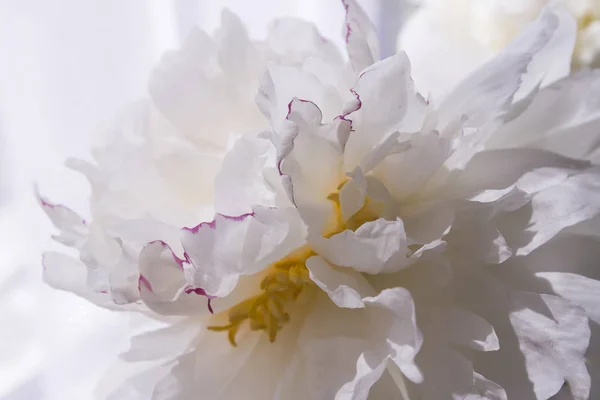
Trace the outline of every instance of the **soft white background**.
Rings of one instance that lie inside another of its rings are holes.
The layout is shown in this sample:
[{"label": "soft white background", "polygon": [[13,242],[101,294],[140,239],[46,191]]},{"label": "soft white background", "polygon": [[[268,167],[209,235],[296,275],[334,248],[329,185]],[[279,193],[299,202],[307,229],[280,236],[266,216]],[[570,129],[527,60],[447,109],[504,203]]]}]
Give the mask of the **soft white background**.
[{"label": "soft white background", "polygon": [[[277,16],[295,16],[314,21],[322,32],[341,46],[343,8],[339,0],[74,0],[0,0],[0,400],[91,399],[94,386],[119,352],[126,348],[128,335],[148,323],[135,316],[113,313],[97,308],[70,294],[53,290],[42,283],[40,261],[42,249],[57,249],[49,239],[52,228],[33,199],[33,182],[37,182],[45,195],[86,215],[89,190],[83,178],[62,166],[68,156],[87,157],[92,135],[101,123],[108,120],[123,106],[145,95],[146,83],[150,69],[166,49],[176,48],[188,30],[195,24],[211,32],[219,22],[221,8],[226,6],[243,17],[252,36],[264,37],[268,21]],[[362,0],[361,2],[388,40],[383,43],[384,49],[393,49],[400,0]]]}]

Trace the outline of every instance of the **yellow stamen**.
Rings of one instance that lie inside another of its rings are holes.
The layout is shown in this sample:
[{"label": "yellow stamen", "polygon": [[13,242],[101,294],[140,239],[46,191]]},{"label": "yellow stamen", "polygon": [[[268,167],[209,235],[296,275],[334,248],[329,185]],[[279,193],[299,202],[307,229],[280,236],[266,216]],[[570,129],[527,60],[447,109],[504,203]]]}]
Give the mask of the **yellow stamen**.
[{"label": "yellow stamen", "polygon": [[[306,264],[307,259],[317,254],[309,246],[305,245],[293,251],[285,257],[268,267],[270,272],[263,279],[260,284],[261,293],[245,300],[232,307],[228,311],[228,324],[220,326],[210,326],[206,329],[219,332],[227,331],[229,341],[233,347],[237,347],[236,336],[242,324],[248,320],[251,331],[265,331],[268,335],[269,341],[274,342],[279,332],[289,320],[290,316],[286,311],[297,299],[306,287],[312,284]],[[338,187],[336,191],[326,197],[334,204],[335,227],[322,236],[328,238],[347,229],[355,230],[364,223],[379,218],[377,206],[371,199],[367,198],[363,207],[346,222],[342,218],[339,191],[347,181],[343,181]]]},{"label": "yellow stamen", "polygon": [[236,347],[235,337],[240,327],[245,321],[249,321],[250,329],[254,331],[262,330],[267,332],[270,342],[275,341],[278,333],[289,320],[289,316],[286,312],[286,307],[290,306],[298,297],[306,286],[311,284],[305,264],[307,259],[315,254],[307,245],[294,251],[284,258],[270,266],[271,272],[264,277],[260,285],[262,292],[258,295],[245,300],[230,308],[228,312],[229,324],[221,326],[209,326],[208,329],[214,331],[228,331],[229,342]]}]

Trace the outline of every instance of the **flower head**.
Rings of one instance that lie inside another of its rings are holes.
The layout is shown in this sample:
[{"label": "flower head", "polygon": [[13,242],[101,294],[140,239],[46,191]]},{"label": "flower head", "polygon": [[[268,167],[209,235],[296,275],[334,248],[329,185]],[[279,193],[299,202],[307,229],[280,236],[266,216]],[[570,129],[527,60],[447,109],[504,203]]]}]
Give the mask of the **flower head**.
[{"label": "flower head", "polygon": [[[133,231],[135,219],[122,216],[131,236],[118,236],[117,243],[140,243],[153,234],[155,239],[133,256],[134,273],[120,280],[121,266],[115,266],[108,278],[110,293],[134,276],[137,305],[152,315],[174,318],[168,327],[134,338],[127,360],[152,362],[152,370],[126,382],[113,396],[135,392],[158,399],[206,398],[313,399],[419,398],[548,399],[558,393],[581,399],[590,398],[592,364],[585,364],[591,335],[589,320],[598,323],[599,283],[590,262],[597,248],[600,207],[600,168],[595,165],[600,119],[597,95],[600,74],[586,70],[539,89],[543,77],[536,69],[560,26],[560,15],[546,11],[498,55],[462,82],[439,104],[429,102],[414,89],[409,59],[403,52],[379,62],[371,23],[352,0],[345,0],[348,65],[323,55],[317,42],[310,58],[303,62],[269,64],[255,99],[270,128],[260,133],[249,131],[220,153],[219,171],[214,175],[214,217],[209,219],[197,214],[187,218],[178,241],[165,233],[179,227],[176,220],[159,219],[164,231],[146,223],[142,231]],[[83,250],[88,227],[64,208],[46,205],[49,215],[64,229],[59,240]],[[167,183],[197,172],[183,164],[175,173],[162,175]],[[172,203],[158,211],[185,211],[184,203]],[[56,259],[47,268],[72,276]],[[312,30],[296,32],[309,39]],[[203,152],[190,159],[206,161]],[[178,165],[179,156],[164,165]]]},{"label": "flower head", "polygon": [[[570,65],[575,69],[583,67],[600,67],[600,3],[595,0],[524,0],[490,1],[464,0],[452,1],[428,0],[420,2],[422,6],[407,22],[398,39],[398,48],[407,51],[415,69],[415,76],[419,89],[429,91],[438,96],[446,95],[453,86],[479,66],[493,57],[501,50],[536,18],[546,6],[552,6],[559,16],[560,24],[551,47],[555,53],[548,55],[547,63],[552,64],[552,69],[546,64],[539,70],[548,73],[546,84],[568,73]],[[434,58],[440,60],[444,68],[438,68],[439,64],[430,62]]]}]

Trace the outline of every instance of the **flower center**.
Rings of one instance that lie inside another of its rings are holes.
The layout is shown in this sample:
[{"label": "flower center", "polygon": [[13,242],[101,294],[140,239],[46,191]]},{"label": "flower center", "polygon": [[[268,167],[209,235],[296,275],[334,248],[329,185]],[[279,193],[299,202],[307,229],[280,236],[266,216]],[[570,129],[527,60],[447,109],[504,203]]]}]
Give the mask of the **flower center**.
[{"label": "flower center", "polygon": [[[228,333],[228,339],[233,347],[237,347],[236,336],[243,323],[249,321],[249,326],[252,331],[265,331],[268,335],[270,342],[275,342],[278,333],[291,318],[286,311],[297,299],[305,288],[309,286],[316,286],[309,277],[309,272],[306,266],[306,261],[316,254],[309,245],[304,245],[268,267],[268,272],[261,282],[260,287],[260,293],[241,302],[227,310],[229,323],[225,325],[207,327],[209,330]],[[363,207],[345,222],[341,212],[339,191],[346,182],[342,182],[336,190],[326,198],[334,204],[335,222],[335,227],[322,236],[328,238],[347,229],[355,230],[363,224],[379,218],[379,214],[373,211],[373,202],[367,198]]]},{"label": "flower center", "polygon": [[262,330],[267,333],[271,342],[275,341],[278,333],[289,320],[289,315],[286,310],[298,297],[306,286],[312,284],[305,264],[307,259],[315,254],[309,246],[303,246],[277,262],[268,267],[270,271],[261,282],[260,287],[262,292],[239,303],[228,310],[229,324],[221,326],[210,326],[206,329],[214,331],[227,331],[229,340],[233,347],[237,346],[235,338],[239,329],[244,322],[248,321],[251,330],[256,331]]}]

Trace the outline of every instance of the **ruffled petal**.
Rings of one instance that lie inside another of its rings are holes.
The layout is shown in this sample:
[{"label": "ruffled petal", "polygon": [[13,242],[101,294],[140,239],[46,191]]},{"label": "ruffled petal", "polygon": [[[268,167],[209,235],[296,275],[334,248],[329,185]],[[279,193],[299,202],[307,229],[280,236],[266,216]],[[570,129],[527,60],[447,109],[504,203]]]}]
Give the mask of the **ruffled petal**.
[{"label": "ruffled petal", "polygon": [[375,64],[363,71],[352,91],[355,99],[345,105],[345,109],[353,110],[343,118],[351,120],[353,132],[350,136],[345,148],[344,161],[345,171],[351,171],[362,162],[365,157],[381,142],[396,130],[405,131],[401,123],[407,115],[411,115],[413,104],[412,98],[416,97],[410,77],[410,62],[405,54],[400,53]]},{"label": "ruffled petal", "polygon": [[298,67],[286,66],[271,66],[262,78],[256,98],[256,104],[265,117],[269,120],[272,128],[277,135],[283,133],[287,128],[286,117],[289,112],[289,104],[294,98],[303,99],[310,99],[318,108],[326,121],[333,119],[341,107],[341,101],[339,93],[332,87],[325,86],[312,74]]},{"label": "ruffled petal", "polygon": [[203,223],[193,228],[182,229],[182,241],[188,263],[184,264],[186,280],[194,287],[202,288],[209,296],[224,297],[236,287],[240,276],[256,274],[294,249],[303,245],[302,225],[294,209],[269,209],[258,207],[251,213],[233,217],[217,214],[212,222]]},{"label": "ruffled petal", "polygon": [[251,212],[253,206],[260,205],[267,207],[276,206],[280,202],[283,193],[275,161],[275,149],[267,133],[262,133],[258,135],[248,134],[243,136],[238,139],[227,153],[224,159],[220,170],[215,179],[215,211],[220,214],[231,215],[238,215]]},{"label": "ruffled petal", "polygon": [[201,315],[210,313],[210,299],[201,293],[196,293],[186,282],[183,269],[184,260],[177,257],[166,243],[158,241],[146,245],[140,254],[139,261],[139,288],[141,300],[153,311],[162,315]]},{"label": "ruffled petal", "polygon": [[539,399],[548,399],[560,390],[564,381],[568,382],[574,399],[588,399],[591,383],[585,364],[585,355],[590,339],[590,330],[584,310],[558,297],[524,292],[514,292],[511,297],[513,311],[510,314],[510,320],[518,340],[520,349],[524,357],[529,379],[533,384],[533,390]]},{"label": "ruffled petal", "polygon": [[345,32],[346,49],[356,76],[365,68],[379,60],[379,50],[377,34],[374,26],[364,11],[355,0],[342,0],[344,6],[346,11],[345,22],[346,23]]},{"label": "ruffled petal", "polygon": [[[408,291],[400,288],[384,290],[377,296],[364,298],[365,308],[341,311],[332,309],[336,305],[320,303],[318,312],[313,312],[304,323],[300,337],[299,349],[285,373],[278,392],[280,399],[300,399],[304,398],[319,399],[366,399],[370,389],[381,376],[387,367],[388,362],[395,363],[402,372],[411,379],[419,380],[422,376],[414,365],[413,360],[421,345],[421,337],[417,328],[412,300]],[[397,393],[392,392],[388,395],[393,399],[401,394],[399,388]],[[330,368],[332,359],[336,360],[335,368]],[[318,332],[318,339],[313,337],[313,332]]]},{"label": "ruffled petal", "polygon": [[[225,9],[222,14],[221,25],[212,39],[204,32],[198,29],[192,29],[180,51],[167,52],[153,72],[149,84],[149,91],[152,99],[159,109],[178,129],[182,134],[196,144],[224,150],[232,134],[263,128],[264,123],[259,113],[252,104],[260,69],[258,50],[251,43],[244,26],[237,16]],[[236,113],[236,118],[231,118],[231,112]]]},{"label": "ruffled petal", "polygon": [[600,281],[576,274],[565,272],[537,272],[536,276],[544,279],[550,283],[552,291],[557,295],[574,303],[581,307],[585,310],[588,317],[593,321],[600,324],[600,307],[597,306],[600,304]]},{"label": "ruffled petal", "polygon": [[[516,255],[526,255],[545,243],[565,228],[590,219],[598,215],[600,211],[600,170],[596,168],[591,168],[582,172],[570,175],[566,172],[553,170],[533,172],[520,181],[518,186],[526,191],[542,190],[532,195],[530,206],[506,215],[499,223],[499,228],[511,247],[516,250]],[[528,222],[526,227],[522,226],[524,220]],[[549,177],[549,181],[544,179],[545,173]],[[547,183],[555,181],[554,186]],[[541,184],[541,188],[535,188]]]},{"label": "ruffled petal", "polygon": [[278,56],[282,64],[290,65],[288,64],[302,65],[307,61],[315,58],[338,66],[342,64],[343,60],[337,47],[326,38],[321,35],[314,24],[300,19],[292,18],[282,18],[274,21],[270,24],[268,33],[267,42],[269,49]]},{"label": "ruffled petal", "polygon": [[55,240],[67,246],[78,248],[82,246],[86,238],[88,232],[88,228],[85,220],[77,214],[68,208],[64,206],[50,203],[46,200],[38,193],[37,195],[39,203],[46,214],[50,219],[55,227],[60,230],[60,234],[52,236]]},{"label": "ruffled petal", "polygon": [[201,326],[197,321],[186,319],[156,330],[148,331],[132,337],[130,341],[130,348],[119,357],[129,362],[152,361],[163,359],[171,359],[187,352],[194,343],[194,340],[200,336]]},{"label": "ruffled petal", "polygon": [[330,299],[338,306],[344,308],[365,308],[363,298],[375,293],[367,280],[358,272],[333,266],[329,264],[320,256],[313,256],[306,261],[306,266],[309,271],[310,279],[318,285],[320,289],[326,292]]},{"label": "ruffled petal", "polygon": [[109,308],[117,308],[113,302],[108,292],[97,292],[92,290],[88,285],[88,269],[82,262],[66,255],[53,252],[48,252],[44,254],[42,262],[43,266],[43,278],[44,282],[56,289],[67,291],[75,294],[99,306]]},{"label": "ruffled petal", "polygon": [[477,151],[481,149],[489,135],[503,123],[502,118],[508,111],[515,95],[521,86],[523,77],[534,57],[551,39],[558,26],[558,17],[550,11],[545,11],[539,18],[526,29],[510,44],[494,58],[472,73],[447,96],[437,109],[438,125],[442,131],[458,120],[463,120],[462,128],[448,133],[449,137],[460,138],[456,142],[456,150],[446,163],[448,169],[462,168]]},{"label": "ruffled petal", "polygon": [[401,220],[389,221],[381,219],[362,224],[356,231],[346,230],[327,238],[318,234],[309,234],[308,240],[314,250],[335,265],[352,268],[357,271],[372,274],[398,271],[408,265],[410,252],[408,248],[403,224]]},{"label": "ruffled petal", "polygon": [[587,158],[597,150],[600,144],[600,99],[595,95],[600,89],[600,71],[594,70],[589,71],[583,70],[539,91],[525,111],[493,134],[486,144],[486,148],[529,147],[545,149],[571,158]]}]

